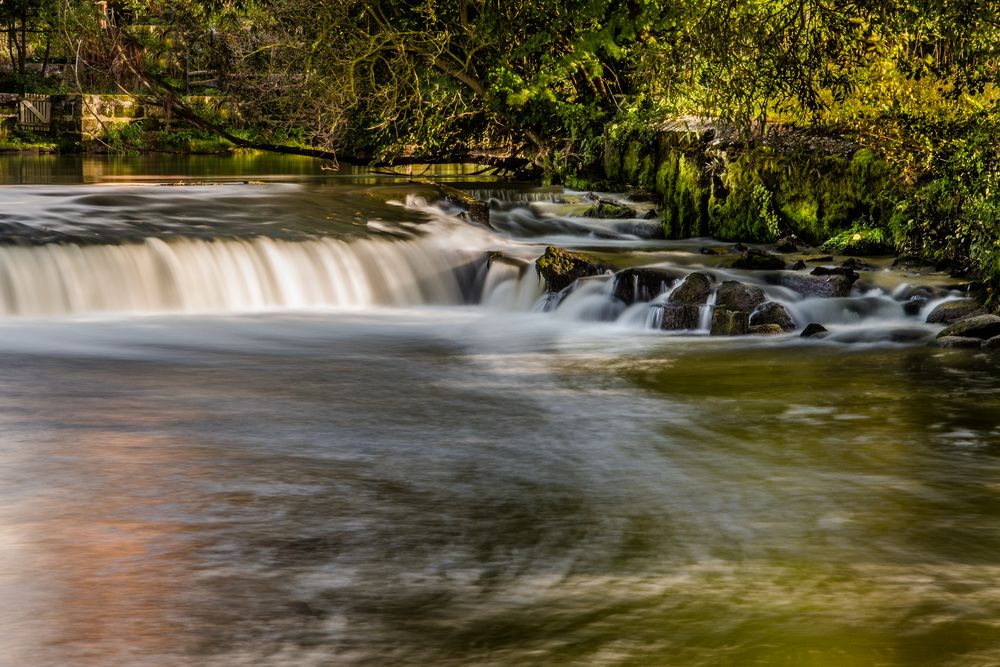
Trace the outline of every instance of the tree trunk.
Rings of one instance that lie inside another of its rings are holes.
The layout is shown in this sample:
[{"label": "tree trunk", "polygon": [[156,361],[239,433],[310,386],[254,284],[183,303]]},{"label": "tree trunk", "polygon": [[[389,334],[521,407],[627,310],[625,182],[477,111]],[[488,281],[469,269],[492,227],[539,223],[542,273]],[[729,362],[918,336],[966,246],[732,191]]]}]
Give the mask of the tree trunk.
[{"label": "tree trunk", "polygon": [[22,8],[21,21],[21,31],[19,57],[18,68],[19,75],[23,78],[25,74],[27,42],[26,36],[27,16],[27,8],[26,5]]},{"label": "tree trunk", "polygon": [[43,78],[46,76],[47,68],[49,64],[51,41],[51,33],[46,33],[46,37],[45,48],[42,67],[41,71],[41,75]]}]

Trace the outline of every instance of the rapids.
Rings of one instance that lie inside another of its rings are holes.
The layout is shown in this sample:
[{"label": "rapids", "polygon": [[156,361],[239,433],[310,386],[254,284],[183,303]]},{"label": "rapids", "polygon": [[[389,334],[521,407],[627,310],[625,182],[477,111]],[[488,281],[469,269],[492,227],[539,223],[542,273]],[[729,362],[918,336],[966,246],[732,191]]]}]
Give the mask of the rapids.
[{"label": "rapids", "polygon": [[[923,323],[934,304],[961,296],[956,282],[944,275],[890,270],[888,259],[875,261],[848,298],[804,298],[764,275],[726,268],[725,245],[708,239],[658,241],[648,219],[603,220],[581,218],[588,194],[479,181],[464,185],[491,204],[491,229],[478,228],[403,179],[324,172],[305,159],[69,160],[0,157],[0,266],[0,664],[101,666],[460,665],[983,665],[1000,663],[1000,359],[984,353],[926,348],[939,326]],[[664,333],[657,323],[669,290],[627,306],[614,297],[616,275],[594,275],[559,295],[547,295],[532,263],[550,243],[596,254],[621,267],[655,266],[679,277],[696,271],[761,287],[802,325],[818,320],[832,331],[825,339],[708,336],[706,307],[696,330]],[[192,171],[200,185],[163,187]],[[917,292],[932,297],[917,310],[907,304]]]}]

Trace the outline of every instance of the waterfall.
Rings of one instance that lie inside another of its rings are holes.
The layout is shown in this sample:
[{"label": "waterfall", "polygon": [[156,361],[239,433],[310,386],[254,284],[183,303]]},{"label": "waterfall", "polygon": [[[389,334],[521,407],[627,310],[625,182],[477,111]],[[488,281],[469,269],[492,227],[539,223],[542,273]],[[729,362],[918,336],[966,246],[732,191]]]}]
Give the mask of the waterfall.
[{"label": "waterfall", "polygon": [[332,307],[401,306],[429,303],[458,304],[468,300],[465,269],[478,254],[439,247],[427,239],[402,242],[374,238],[349,242],[332,239],[289,241],[255,237],[246,239],[147,239],[143,242],[118,245],[53,244],[33,246],[0,246],[0,316],[42,316],[111,313],[144,313],[163,312],[208,313]]}]

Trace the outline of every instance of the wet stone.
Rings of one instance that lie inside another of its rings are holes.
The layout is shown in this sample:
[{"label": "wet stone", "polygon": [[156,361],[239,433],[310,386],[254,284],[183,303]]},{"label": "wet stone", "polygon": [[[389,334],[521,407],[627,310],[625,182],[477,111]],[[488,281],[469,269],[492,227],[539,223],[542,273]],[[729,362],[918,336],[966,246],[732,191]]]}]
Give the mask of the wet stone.
[{"label": "wet stone", "polygon": [[614,296],[628,305],[638,302],[648,301],[659,295],[667,289],[676,281],[676,277],[670,272],[653,268],[629,268],[615,275]]},{"label": "wet stone", "polygon": [[978,301],[971,299],[960,299],[958,300],[942,303],[935,307],[928,316],[926,321],[929,323],[944,324],[949,324],[968,317],[984,314],[986,313]]},{"label": "wet stone", "polygon": [[701,313],[701,308],[698,306],[679,304],[666,304],[662,309],[661,329],[666,330],[692,330],[699,328]]},{"label": "wet stone", "polygon": [[952,349],[979,349],[983,343],[982,339],[960,336],[946,336],[935,339],[930,345],[934,347]]},{"label": "wet stone", "polygon": [[715,303],[716,307],[736,311],[752,312],[756,307],[766,301],[765,293],[761,288],[747,285],[737,281],[724,281],[717,290]]},{"label": "wet stone", "polygon": [[992,315],[980,315],[956,321],[944,329],[938,334],[938,339],[949,337],[965,337],[985,340],[1000,335],[1000,316]]},{"label": "wet stone", "polygon": [[736,311],[718,307],[713,310],[710,333],[711,335],[730,336],[744,335],[748,333],[749,327],[749,314],[745,311]]},{"label": "wet stone", "polygon": [[688,275],[683,281],[671,294],[668,300],[670,304],[677,304],[693,306],[698,306],[706,304],[711,290],[711,282],[709,277],[702,273],[696,272]]},{"label": "wet stone", "polygon": [[774,324],[779,326],[785,331],[790,331],[796,328],[794,321],[784,306],[775,302],[766,302],[757,308],[750,316],[750,325],[757,325]]},{"label": "wet stone", "polygon": [[776,324],[761,324],[757,325],[749,326],[748,332],[750,335],[767,336],[781,335],[785,333],[784,329],[780,326]]},{"label": "wet stone", "polygon": [[816,323],[809,323],[803,330],[800,336],[803,338],[821,337],[829,331],[826,328],[820,324]]}]

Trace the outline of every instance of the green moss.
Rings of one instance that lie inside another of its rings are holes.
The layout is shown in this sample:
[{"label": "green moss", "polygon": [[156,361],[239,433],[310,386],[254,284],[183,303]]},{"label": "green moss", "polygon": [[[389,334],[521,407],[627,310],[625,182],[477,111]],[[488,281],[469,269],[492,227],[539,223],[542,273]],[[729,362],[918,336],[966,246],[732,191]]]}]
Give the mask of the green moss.
[{"label": "green moss", "polygon": [[854,228],[840,233],[824,242],[820,249],[826,252],[847,255],[859,255],[864,256],[890,254],[894,250],[890,235],[884,230],[880,228]]}]

